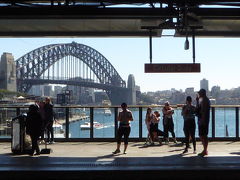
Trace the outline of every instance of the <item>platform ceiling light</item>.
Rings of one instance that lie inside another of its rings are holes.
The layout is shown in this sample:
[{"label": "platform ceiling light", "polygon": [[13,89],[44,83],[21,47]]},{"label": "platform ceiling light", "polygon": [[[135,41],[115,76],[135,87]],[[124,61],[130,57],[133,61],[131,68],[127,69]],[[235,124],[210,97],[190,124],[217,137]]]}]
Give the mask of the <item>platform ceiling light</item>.
[{"label": "platform ceiling light", "polygon": [[184,45],[184,49],[187,50],[189,49],[189,43],[188,36],[186,36],[186,39]]},{"label": "platform ceiling light", "polygon": [[186,28],[186,39],[184,45],[184,49],[187,50],[189,49],[189,45],[188,34],[188,30]]}]

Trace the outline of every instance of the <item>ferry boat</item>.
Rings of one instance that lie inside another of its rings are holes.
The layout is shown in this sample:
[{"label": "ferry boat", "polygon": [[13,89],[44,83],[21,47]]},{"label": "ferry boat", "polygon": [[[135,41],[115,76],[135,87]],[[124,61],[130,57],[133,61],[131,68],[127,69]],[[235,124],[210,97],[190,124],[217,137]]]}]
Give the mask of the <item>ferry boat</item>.
[{"label": "ferry boat", "polygon": [[[90,130],[90,122],[85,122],[84,124],[80,125],[81,130]],[[103,124],[102,124],[98,122],[93,122],[93,127],[97,129],[99,128],[103,128],[104,127]]]},{"label": "ferry boat", "polygon": [[104,108],[104,115],[107,116],[111,116],[111,110],[108,108]]}]

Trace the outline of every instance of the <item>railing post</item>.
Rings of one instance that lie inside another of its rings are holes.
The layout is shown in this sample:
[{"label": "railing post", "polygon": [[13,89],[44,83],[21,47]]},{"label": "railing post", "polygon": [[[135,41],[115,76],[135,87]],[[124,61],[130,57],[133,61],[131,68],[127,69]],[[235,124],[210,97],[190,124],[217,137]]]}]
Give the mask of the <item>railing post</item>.
[{"label": "railing post", "polygon": [[69,139],[69,107],[66,107],[66,128],[65,126],[66,130],[65,128],[66,132],[66,139]]},{"label": "railing post", "polygon": [[215,107],[212,107],[212,137],[214,140],[215,136]]},{"label": "railing post", "polygon": [[237,107],[235,108],[236,116],[236,139],[239,139],[239,107]]},{"label": "railing post", "polygon": [[118,122],[118,109],[116,106],[114,109],[114,114],[115,128],[115,140],[117,136]]},{"label": "railing post", "polygon": [[16,116],[19,116],[20,114],[20,108],[18,106],[16,109]]},{"label": "railing post", "polygon": [[139,138],[142,139],[142,107],[139,107]]},{"label": "railing post", "polygon": [[93,139],[94,137],[94,132],[93,125],[94,119],[93,118],[94,114],[94,110],[93,107],[90,107],[90,139]]}]

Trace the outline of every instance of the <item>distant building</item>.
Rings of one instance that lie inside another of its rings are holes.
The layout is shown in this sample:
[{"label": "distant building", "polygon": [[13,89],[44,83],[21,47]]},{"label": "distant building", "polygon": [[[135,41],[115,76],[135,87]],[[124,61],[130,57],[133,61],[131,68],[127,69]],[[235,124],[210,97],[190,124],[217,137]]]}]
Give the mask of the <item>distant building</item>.
[{"label": "distant building", "polygon": [[44,85],[43,89],[44,95],[45,96],[51,96],[52,94],[52,86],[50,85]]},{"label": "distant building", "polygon": [[137,86],[135,86],[136,90],[136,96],[137,98],[141,95],[140,86],[135,85]]},{"label": "distant building", "polygon": [[108,96],[105,91],[96,91],[94,92],[95,98],[95,102],[99,104],[101,104],[104,100],[108,100],[109,99]]},{"label": "distant building", "polygon": [[192,87],[188,88],[186,88],[185,91],[186,95],[190,95],[194,94],[194,88]]},{"label": "distant building", "polygon": [[220,86],[213,86],[211,90],[211,96],[214,98],[218,98],[220,94],[221,91]]},{"label": "distant building", "polygon": [[2,54],[0,64],[0,89],[5,89],[11,91],[17,91],[16,84],[16,66],[14,60],[14,58],[11,53],[6,53],[6,52]]},{"label": "distant building", "polygon": [[178,91],[174,88],[171,88],[171,92],[173,93]]},{"label": "distant building", "polygon": [[33,86],[32,86],[28,93],[29,94],[37,96],[43,96],[44,94],[43,89],[43,85],[35,85]]},{"label": "distant building", "polygon": [[170,101],[171,104],[181,104],[185,103],[185,94],[179,91],[177,91],[173,93],[171,98]]},{"label": "distant building", "polygon": [[147,95],[150,96],[154,96],[155,94],[155,92],[147,92]]},{"label": "distant building", "polygon": [[129,93],[128,104],[132,105],[136,105],[136,92],[135,79],[133,74],[130,74],[128,77],[127,85],[127,89],[128,87],[130,91]]},{"label": "distant building", "polygon": [[201,80],[200,83],[200,89],[205,89],[208,93],[209,89],[208,80],[206,80],[205,78]]},{"label": "distant building", "polygon": [[69,86],[71,85],[67,86],[67,89],[72,91],[72,97],[71,97],[73,105],[74,104],[90,104],[95,103],[95,99],[94,88],[83,87],[79,86]]},{"label": "distant building", "polygon": [[61,94],[62,92],[63,87],[61,86],[54,86],[54,95],[57,96],[57,94]]}]

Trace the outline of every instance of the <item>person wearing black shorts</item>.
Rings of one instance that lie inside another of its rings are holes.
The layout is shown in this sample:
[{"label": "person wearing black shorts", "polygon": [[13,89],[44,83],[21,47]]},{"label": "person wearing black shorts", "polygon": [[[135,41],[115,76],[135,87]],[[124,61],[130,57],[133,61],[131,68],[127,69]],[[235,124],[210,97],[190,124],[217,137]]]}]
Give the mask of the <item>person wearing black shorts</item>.
[{"label": "person wearing black shorts", "polygon": [[206,94],[206,90],[204,89],[200,89],[199,93],[198,91],[198,96],[196,99],[197,105],[196,110],[198,118],[198,122],[199,136],[202,142],[204,148],[202,152],[197,155],[202,156],[208,155],[208,150],[207,152],[208,144],[208,131],[209,127],[210,111],[210,102]]},{"label": "person wearing black shorts", "polygon": [[183,152],[183,154],[188,152],[189,144],[190,137],[191,137],[193,145],[194,151],[193,153],[195,154],[196,152],[196,146],[195,131],[196,127],[195,118],[196,107],[192,105],[192,100],[191,96],[187,96],[186,101],[186,105],[184,105],[182,109],[182,113],[181,113],[183,117],[184,121],[184,126],[183,131],[184,129],[185,139],[186,147]]},{"label": "person wearing black shorts", "polygon": [[122,111],[120,111],[118,116],[119,126],[117,133],[117,149],[112,153],[115,154],[122,152],[120,150],[121,143],[122,137],[123,135],[124,137],[124,154],[126,154],[126,152],[128,144],[128,138],[130,134],[131,129],[130,125],[130,121],[134,121],[133,120],[132,112],[131,111],[127,109],[127,105],[126,103],[122,103],[121,105]]},{"label": "person wearing black shorts", "polygon": [[[38,143],[39,136],[41,135],[43,127],[43,120],[39,112],[39,107],[37,105],[33,104],[31,106],[30,104],[29,110],[27,114],[26,123],[26,133],[30,135],[32,144],[32,149],[30,155],[40,155],[40,151]],[[34,154],[35,150],[37,152]]]}]

